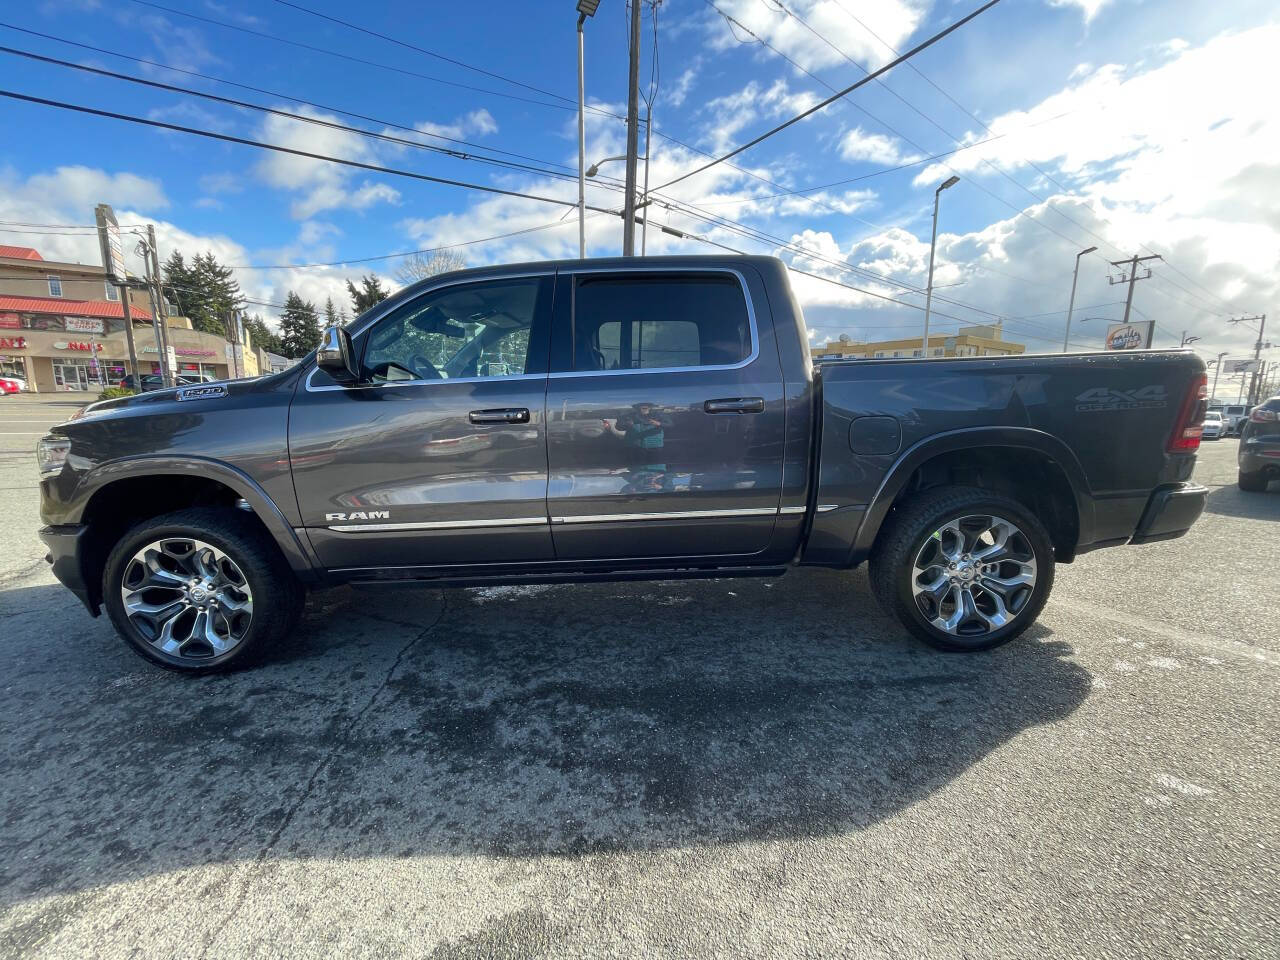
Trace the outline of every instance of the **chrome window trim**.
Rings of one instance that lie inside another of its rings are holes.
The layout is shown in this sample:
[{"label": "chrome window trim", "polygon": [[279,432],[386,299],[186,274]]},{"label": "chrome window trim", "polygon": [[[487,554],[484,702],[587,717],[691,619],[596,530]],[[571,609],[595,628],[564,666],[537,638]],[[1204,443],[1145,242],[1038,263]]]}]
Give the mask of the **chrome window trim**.
[{"label": "chrome window trim", "polygon": [[[556,271],[552,269],[498,274],[479,277],[461,277],[428,286],[413,296],[389,305],[376,313],[358,327],[347,331],[353,342],[380,321],[406,304],[440,290],[459,285],[530,278],[556,277]],[[307,375],[304,388],[308,393],[425,385],[429,384],[486,382],[491,381],[513,381],[525,379],[545,379],[548,374],[525,374],[490,377],[461,378],[436,380],[418,379],[388,382],[379,384],[363,384],[314,386],[312,380],[320,369],[313,364]]]},{"label": "chrome window trim", "polygon": [[641,267],[622,266],[606,268],[583,267],[559,270],[558,276],[576,277],[581,274],[599,274],[622,275],[636,273],[661,273],[677,275],[712,274],[728,274],[736,277],[740,285],[747,311],[751,341],[751,351],[747,357],[733,364],[700,365],[677,367],[660,367],[597,371],[555,371],[547,374],[549,379],[647,374],[682,373],[705,371],[718,371],[742,369],[758,359],[760,352],[760,339],[754,306],[747,280],[741,271],[728,267],[661,267],[657,266]]}]

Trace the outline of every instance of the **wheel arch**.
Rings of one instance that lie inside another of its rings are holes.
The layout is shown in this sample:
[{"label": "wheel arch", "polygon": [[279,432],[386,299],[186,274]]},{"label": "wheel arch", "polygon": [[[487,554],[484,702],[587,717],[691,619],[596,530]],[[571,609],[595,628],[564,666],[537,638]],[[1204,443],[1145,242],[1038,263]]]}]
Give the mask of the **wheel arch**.
[{"label": "wheel arch", "polygon": [[315,567],[308,551],[272,498],[250,477],[229,464],[207,458],[160,456],[123,459],[103,463],[86,475],[79,483],[67,521],[87,526],[90,535],[81,558],[82,573],[94,604],[100,602],[100,580],[108,553],[125,530],[141,521],[186,507],[208,505],[236,508],[241,500],[279,550],[294,573],[303,581],[314,581]]},{"label": "wheel arch", "polygon": [[[896,504],[912,492],[932,486],[937,477],[951,473],[956,469],[992,468],[1007,460],[993,489],[1025,500],[1029,508],[1046,511],[1045,521],[1054,539],[1055,553],[1060,562],[1071,562],[1080,543],[1090,542],[1094,523],[1093,500],[1085,473],[1073,451],[1057,437],[1034,428],[1014,427],[982,427],[955,430],[925,438],[903,452],[886,474],[869,505],[856,534],[850,557],[851,565],[867,560],[885,521]],[[1019,481],[1016,470],[1037,464],[1046,473]],[[1038,479],[1047,482],[1037,487],[1034,482]],[[1030,489],[1030,496],[1018,497]]]}]

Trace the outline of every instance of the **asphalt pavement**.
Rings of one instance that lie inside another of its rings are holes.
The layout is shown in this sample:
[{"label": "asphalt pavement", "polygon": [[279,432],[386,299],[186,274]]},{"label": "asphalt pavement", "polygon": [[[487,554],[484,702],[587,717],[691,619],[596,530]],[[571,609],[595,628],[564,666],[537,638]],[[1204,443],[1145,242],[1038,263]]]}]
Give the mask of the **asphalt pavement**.
[{"label": "asphalt pavement", "polygon": [[679,957],[1274,957],[1280,954],[1280,802],[1276,682],[1280,666],[1280,483],[1263,496],[1234,488],[1235,439],[1205,443],[1196,475],[1212,489],[1206,516],[1180,541],[1096,552],[1062,568],[1040,624],[1014,643],[987,655],[940,655],[909,639],[871,601],[864,572],[796,571],[780,579],[478,589],[337,589],[314,597],[299,632],[256,669],[194,681],[148,666],[53,581],[40,560],[33,447],[39,432],[71,411],[66,398],[0,398],[0,957]]}]

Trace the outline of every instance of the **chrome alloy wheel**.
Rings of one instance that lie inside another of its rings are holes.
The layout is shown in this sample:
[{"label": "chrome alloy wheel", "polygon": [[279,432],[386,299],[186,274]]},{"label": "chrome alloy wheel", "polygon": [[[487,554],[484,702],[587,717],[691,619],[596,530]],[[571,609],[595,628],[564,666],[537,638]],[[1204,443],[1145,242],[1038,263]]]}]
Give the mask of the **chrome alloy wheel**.
[{"label": "chrome alloy wheel", "polygon": [[1011,521],[993,515],[969,515],[950,521],[933,533],[917,554],[912,573],[912,594],[922,615],[934,627],[954,636],[981,638],[1011,623],[1026,606],[1034,591],[1036,580],[1035,554],[1027,535]]},{"label": "chrome alloy wheel", "polygon": [[126,565],[121,584],[121,598],[125,614],[136,631],[154,649],[173,658],[208,659],[226,654],[240,643],[252,624],[253,594],[239,566],[224,552],[204,541],[183,537],[159,539],[138,550]]}]

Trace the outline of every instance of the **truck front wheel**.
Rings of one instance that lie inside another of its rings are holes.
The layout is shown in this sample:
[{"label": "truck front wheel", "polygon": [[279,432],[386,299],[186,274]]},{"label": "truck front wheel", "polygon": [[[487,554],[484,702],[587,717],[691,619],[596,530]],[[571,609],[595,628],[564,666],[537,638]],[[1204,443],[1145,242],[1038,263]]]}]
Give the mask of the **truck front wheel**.
[{"label": "truck front wheel", "polygon": [[144,521],[125,534],[112,550],[103,572],[103,601],[115,628],[137,653],[157,664],[188,673],[207,673],[246,663],[295,626],[305,596],[303,590],[274,543],[251,518],[230,508],[191,508]]},{"label": "truck front wheel", "polygon": [[879,535],[870,562],[870,584],[879,604],[915,635],[936,648],[951,651],[988,650],[1014,639],[1036,620],[1049,596],[1054,576],[1054,554],[1051,539],[1041,522],[1014,498],[976,488],[954,486],[926,491],[897,506]]}]

